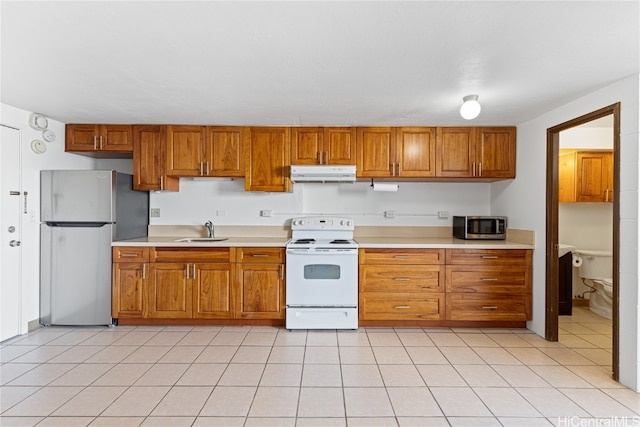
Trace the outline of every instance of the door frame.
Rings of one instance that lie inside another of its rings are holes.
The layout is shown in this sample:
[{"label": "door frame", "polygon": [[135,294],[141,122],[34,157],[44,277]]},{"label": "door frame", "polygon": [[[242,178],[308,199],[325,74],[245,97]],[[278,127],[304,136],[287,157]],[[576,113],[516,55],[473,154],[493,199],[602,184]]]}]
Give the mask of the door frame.
[{"label": "door frame", "polygon": [[546,245],[545,300],[545,339],[551,341],[558,341],[558,299],[559,286],[558,273],[559,269],[558,252],[558,200],[559,148],[560,132],[609,115],[613,115],[613,154],[614,162],[613,179],[614,183],[613,198],[613,268],[613,296],[612,319],[613,328],[612,347],[612,378],[617,381],[619,376],[619,258],[620,232],[620,202],[619,198],[620,188],[620,103],[618,102],[547,129],[546,204]]}]

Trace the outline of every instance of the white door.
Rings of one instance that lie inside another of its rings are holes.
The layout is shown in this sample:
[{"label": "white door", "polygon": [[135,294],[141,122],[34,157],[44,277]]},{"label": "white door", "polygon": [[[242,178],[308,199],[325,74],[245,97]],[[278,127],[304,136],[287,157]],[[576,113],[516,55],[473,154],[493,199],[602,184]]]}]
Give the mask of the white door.
[{"label": "white door", "polygon": [[0,217],[0,341],[13,337],[21,333],[20,319],[21,305],[21,249],[20,245],[21,235],[21,208],[22,195],[20,177],[20,131],[0,124],[1,133],[0,140],[0,200],[1,204]]}]

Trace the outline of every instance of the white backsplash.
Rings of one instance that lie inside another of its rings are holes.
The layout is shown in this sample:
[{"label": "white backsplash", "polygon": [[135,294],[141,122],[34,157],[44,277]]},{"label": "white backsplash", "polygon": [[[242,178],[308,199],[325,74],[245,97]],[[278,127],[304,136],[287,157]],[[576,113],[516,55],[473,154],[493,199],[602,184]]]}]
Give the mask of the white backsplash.
[{"label": "white backsplash", "polygon": [[[344,216],[354,218],[356,225],[379,226],[451,226],[451,215],[490,214],[490,183],[449,183],[439,182],[419,183],[413,182],[409,183],[399,182],[399,192],[373,192],[369,182],[358,182],[354,184],[324,183],[314,183],[294,184],[292,193],[244,192],[244,179],[194,179],[182,178],[180,182],[180,192],[151,192],[150,207],[160,209],[160,218],[150,218],[151,225],[192,224],[202,224],[208,220],[220,225],[285,225],[291,217],[310,215]],[[438,219],[437,211],[447,211],[450,215],[448,219]],[[395,211],[395,218],[385,218],[384,211]],[[261,216],[261,211],[271,211],[271,217]]]}]

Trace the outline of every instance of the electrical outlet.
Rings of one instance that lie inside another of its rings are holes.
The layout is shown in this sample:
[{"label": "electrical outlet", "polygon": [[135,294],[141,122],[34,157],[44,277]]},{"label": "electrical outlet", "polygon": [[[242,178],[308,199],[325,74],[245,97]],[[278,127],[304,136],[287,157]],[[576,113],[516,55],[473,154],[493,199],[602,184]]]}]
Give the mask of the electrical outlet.
[{"label": "electrical outlet", "polygon": [[441,219],[445,219],[449,218],[449,212],[447,211],[438,211],[438,218]]},{"label": "electrical outlet", "polygon": [[160,216],[160,208],[151,208],[150,211],[150,217],[157,218],[161,217]]},{"label": "electrical outlet", "polygon": [[396,216],[396,212],[394,211],[385,211],[384,213],[384,217],[387,218],[395,218]]},{"label": "electrical outlet", "polygon": [[224,209],[219,209],[221,210],[216,210],[216,216],[225,216],[227,215],[227,211]]},{"label": "electrical outlet", "polygon": [[272,217],[273,213],[273,211],[271,210],[261,210],[260,212],[260,216],[265,217]]}]

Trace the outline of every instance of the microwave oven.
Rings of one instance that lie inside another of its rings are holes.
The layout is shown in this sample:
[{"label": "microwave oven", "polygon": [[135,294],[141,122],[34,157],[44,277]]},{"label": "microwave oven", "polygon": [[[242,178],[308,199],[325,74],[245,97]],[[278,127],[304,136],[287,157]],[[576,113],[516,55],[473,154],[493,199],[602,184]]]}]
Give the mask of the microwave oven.
[{"label": "microwave oven", "polygon": [[502,216],[453,216],[453,237],[462,239],[473,240],[506,240],[507,218]]}]

